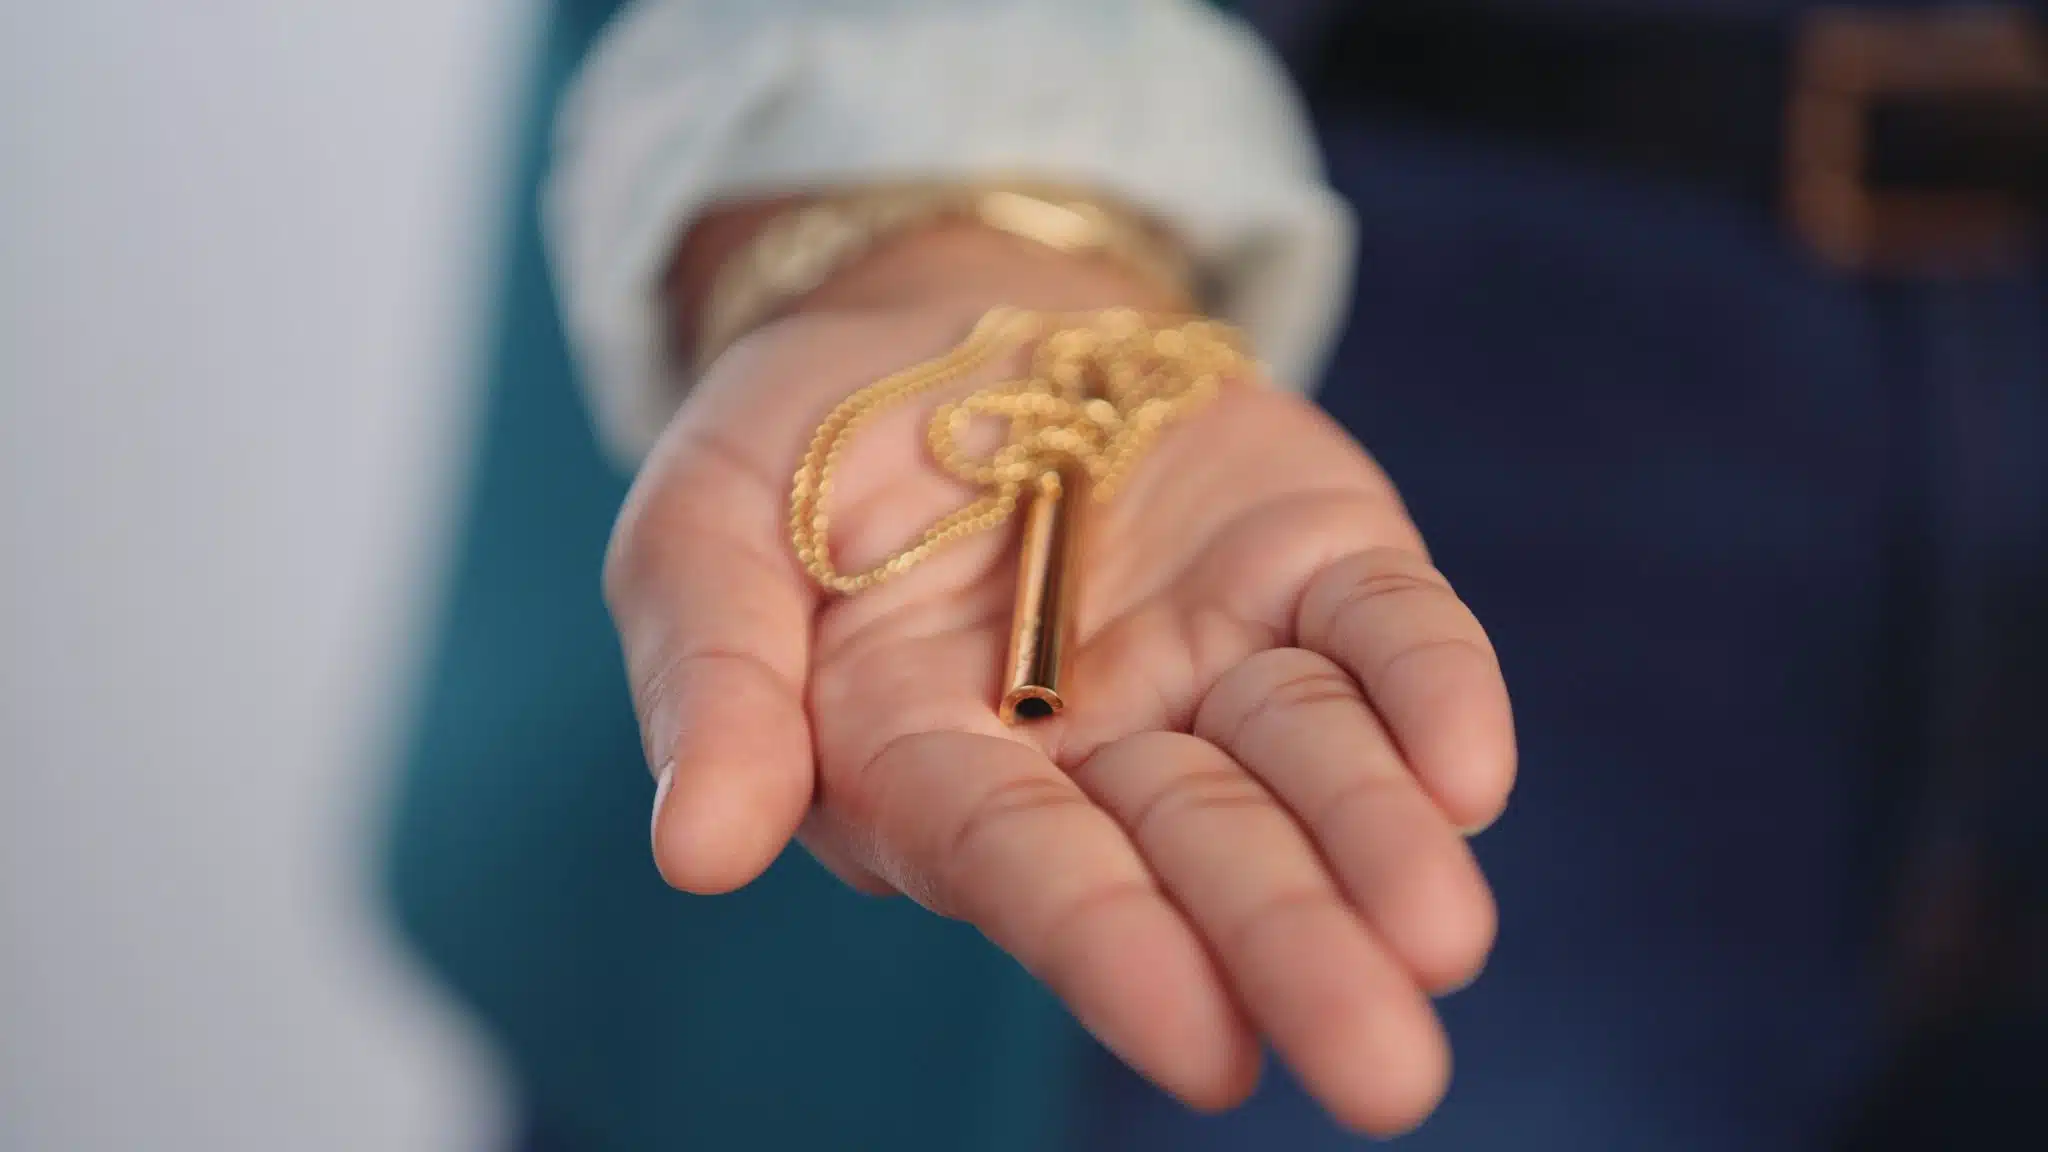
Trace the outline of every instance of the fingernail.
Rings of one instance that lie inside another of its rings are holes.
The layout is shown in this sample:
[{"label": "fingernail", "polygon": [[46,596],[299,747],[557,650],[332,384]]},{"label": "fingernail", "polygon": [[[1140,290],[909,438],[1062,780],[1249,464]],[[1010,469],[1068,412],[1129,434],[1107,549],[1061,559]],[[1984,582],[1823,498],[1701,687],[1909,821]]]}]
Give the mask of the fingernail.
[{"label": "fingernail", "polygon": [[658,840],[661,814],[672,784],[674,772],[673,761],[663,765],[658,777],[650,817],[650,843],[658,852]]}]

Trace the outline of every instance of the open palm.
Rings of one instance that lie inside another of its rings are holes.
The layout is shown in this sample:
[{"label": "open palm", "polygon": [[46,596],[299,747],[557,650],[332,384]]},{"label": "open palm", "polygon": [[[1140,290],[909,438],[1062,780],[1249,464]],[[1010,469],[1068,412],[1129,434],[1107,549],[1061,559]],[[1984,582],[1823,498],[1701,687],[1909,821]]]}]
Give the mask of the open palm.
[{"label": "open palm", "polygon": [[[852,389],[958,340],[968,317],[935,308],[796,318],[755,334],[701,384],[645,468],[616,532],[606,586],[626,649],[650,760],[664,775],[653,828],[657,861],[669,882],[697,892],[727,891],[759,874],[794,834],[841,878],[868,891],[901,891],[937,912],[969,920],[1046,982],[1106,1046],[1194,1106],[1225,1107],[1250,1091],[1266,1038],[1340,1121],[1378,1133],[1404,1129],[1428,1114],[1448,1079],[1448,1050],[1427,998],[1476,974],[1493,939],[1494,906],[1459,829],[1485,824],[1503,806],[1514,770],[1513,734],[1498,668],[1481,628],[1432,567],[1392,488],[1363,451],[1308,403],[1246,383],[1163,436],[1113,502],[1092,507],[1080,565],[1079,639],[1058,717],[1013,729],[995,714],[1014,586],[1014,534],[991,532],[952,546],[901,577],[851,598],[822,595],[799,568],[786,535],[788,479],[818,418]],[[832,497],[835,557],[846,570],[875,562],[969,496],[922,453],[923,407],[881,416],[846,453]]]}]

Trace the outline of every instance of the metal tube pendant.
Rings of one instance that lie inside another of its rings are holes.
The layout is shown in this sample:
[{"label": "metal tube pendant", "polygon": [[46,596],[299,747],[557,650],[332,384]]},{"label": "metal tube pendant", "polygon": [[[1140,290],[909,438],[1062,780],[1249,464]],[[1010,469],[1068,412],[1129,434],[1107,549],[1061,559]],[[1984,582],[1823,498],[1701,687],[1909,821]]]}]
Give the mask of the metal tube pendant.
[{"label": "metal tube pendant", "polygon": [[1077,467],[1064,467],[1044,471],[1025,494],[1017,583],[1000,716],[1009,725],[1049,717],[1062,710],[1061,677],[1072,644],[1077,586],[1078,540],[1088,485],[1087,472]]}]

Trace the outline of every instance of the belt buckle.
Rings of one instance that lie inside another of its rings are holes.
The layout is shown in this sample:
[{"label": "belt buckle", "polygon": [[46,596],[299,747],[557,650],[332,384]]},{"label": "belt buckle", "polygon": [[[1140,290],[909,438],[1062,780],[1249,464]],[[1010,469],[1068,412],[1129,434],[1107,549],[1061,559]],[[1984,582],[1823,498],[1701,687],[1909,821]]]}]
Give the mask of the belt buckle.
[{"label": "belt buckle", "polygon": [[1972,270],[2005,263],[2029,250],[2039,222],[2026,204],[1994,192],[1885,190],[1871,187],[1864,176],[1870,149],[1870,114],[1879,100],[1925,97],[2030,96],[2048,95],[2048,39],[2027,11],[2008,7],[1955,7],[1914,12],[1814,11],[1802,25],[1794,42],[1785,139],[1785,191],[1792,227],[1819,256],[1840,269],[1856,273]]}]

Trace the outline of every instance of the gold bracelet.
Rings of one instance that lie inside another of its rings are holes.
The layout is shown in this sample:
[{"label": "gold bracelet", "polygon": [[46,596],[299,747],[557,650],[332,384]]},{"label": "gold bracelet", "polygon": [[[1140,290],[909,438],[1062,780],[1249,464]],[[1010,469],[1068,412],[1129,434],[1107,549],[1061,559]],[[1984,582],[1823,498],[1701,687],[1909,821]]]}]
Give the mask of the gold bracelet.
[{"label": "gold bracelet", "polygon": [[969,220],[1068,254],[1099,256],[1120,263],[1163,291],[1169,299],[1193,305],[1193,277],[1182,250],[1159,225],[1112,199],[1039,184],[1006,182],[993,184],[912,184],[872,186],[809,201],[774,218],[718,269],[709,288],[693,352],[698,375],[734,342],[891,237],[918,226],[946,219]]}]

